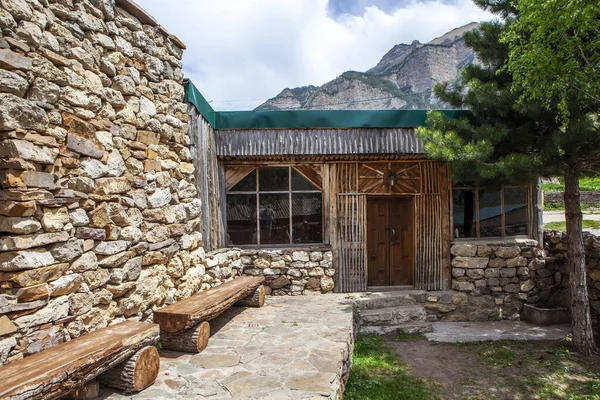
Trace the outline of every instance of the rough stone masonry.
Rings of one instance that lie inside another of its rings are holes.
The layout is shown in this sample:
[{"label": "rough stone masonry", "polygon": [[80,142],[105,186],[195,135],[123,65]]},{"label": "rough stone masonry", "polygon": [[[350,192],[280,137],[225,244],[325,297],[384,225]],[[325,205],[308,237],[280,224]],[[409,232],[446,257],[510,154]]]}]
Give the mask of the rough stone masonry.
[{"label": "rough stone masonry", "polygon": [[200,213],[191,160],[181,58],[184,46],[131,1],[97,0],[0,0],[0,365],[126,318],[150,319],[153,308],[181,299],[205,288],[231,278],[231,268],[206,269],[200,235],[197,231]]}]

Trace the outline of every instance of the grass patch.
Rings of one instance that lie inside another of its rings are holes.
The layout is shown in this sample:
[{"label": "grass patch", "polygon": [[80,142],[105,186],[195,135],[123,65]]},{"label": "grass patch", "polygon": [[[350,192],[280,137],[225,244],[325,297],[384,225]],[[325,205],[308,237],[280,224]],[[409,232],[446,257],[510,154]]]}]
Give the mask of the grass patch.
[{"label": "grass patch", "polygon": [[[600,191],[600,177],[585,177],[579,179],[579,185],[581,191]],[[564,184],[560,183],[543,183],[542,186],[542,190],[546,192],[560,192],[564,191]]]},{"label": "grass patch", "polygon": [[405,366],[399,362],[399,358],[384,346],[384,339],[377,335],[364,335],[360,334],[355,345],[350,376],[344,395],[344,399],[353,400],[383,400],[394,399],[417,400],[434,399],[423,381],[408,374]]},{"label": "grass patch", "polygon": [[471,399],[504,399],[511,398],[548,400],[552,399],[567,400],[585,400],[600,399],[600,374],[586,360],[571,352],[571,344],[569,340],[565,340],[544,345],[533,342],[504,340],[495,342],[482,342],[457,344],[463,349],[478,353],[482,362],[482,368],[503,381],[497,385],[505,389],[503,394],[495,387],[495,394],[489,393],[489,388],[482,387],[480,392],[476,396],[464,397]]},{"label": "grass patch", "polygon": [[565,209],[565,205],[564,202],[558,202],[554,203],[544,202],[543,207],[544,205],[544,210],[563,210]]},{"label": "grass patch", "polygon": [[584,178],[580,178],[579,182],[580,186],[580,190],[587,191],[599,191],[600,189],[600,177],[586,177]]},{"label": "grass patch", "polygon": [[[565,206],[564,202],[549,203],[545,202],[544,205],[544,209],[545,211],[552,210],[565,210]],[[600,204],[595,204],[581,203],[579,208],[583,211],[589,210],[593,211],[599,209],[600,209]]]},{"label": "grass patch", "polygon": [[[544,229],[548,230],[565,231],[566,229],[566,222],[563,221],[559,222],[551,222],[544,225]],[[583,229],[600,229],[600,221],[592,220],[585,220],[585,218],[582,222]]]},{"label": "grass patch", "polygon": [[560,192],[564,191],[564,186],[563,184],[549,183],[543,183],[542,186],[542,190],[545,192]]}]

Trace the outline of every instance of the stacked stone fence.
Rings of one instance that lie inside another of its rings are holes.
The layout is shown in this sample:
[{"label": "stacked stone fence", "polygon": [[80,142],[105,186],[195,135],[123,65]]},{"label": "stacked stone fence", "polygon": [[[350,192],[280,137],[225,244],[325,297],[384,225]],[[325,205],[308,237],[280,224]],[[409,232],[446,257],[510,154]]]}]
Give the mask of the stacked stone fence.
[{"label": "stacked stone fence", "polygon": [[[567,249],[566,232],[546,231],[544,237],[547,270],[549,274],[547,282],[550,286],[548,292],[548,296],[543,299],[550,305],[564,306],[568,308],[570,304],[569,272],[566,260]],[[591,315],[593,323],[597,325],[600,321],[600,237],[584,232],[584,242],[586,259],[586,263],[588,271],[588,291],[590,302]]]},{"label": "stacked stone fence", "polygon": [[452,285],[453,293],[439,295],[431,294],[425,307],[432,314],[441,321],[479,321],[509,319],[518,319],[524,302],[537,302],[542,294],[544,286],[540,286],[536,283],[546,275],[542,251],[537,246],[537,242],[532,240],[515,242],[464,242],[458,241],[452,244],[451,250],[452,258]]},{"label": "stacked stone fence", "polygon": [[[594,205],[600,204],[600,191],[580,191],[580,201],[585,204]],[[544,192],[544,203],[564,203],[564,192]]]},{"label": "stacked stone fence", "polygon": [[207,253],[206,258],[206,266],[215,270],[225,271],[229,274],[236,271],[240,274],[256,276],[261,275],[265,276],[265,287],[267,295],[301,295],[327,293],[333,291],[335,270],[332,261],[332,251],[328,248],[263,249],[249,249],[229,248]]},{"label": "stacked stone fence", "polygon": [[[458,241],[452,244],[452,284],[453,292],[428,294],[425,307],[434,320],[449,321],[473,321],[511,319],[520,319],[524,302],[539,304],[569,307],[569,274],[566,262],[567,245],[565,232],[545,231],[543,249],[533,240],[517,240],[497,243],[469,242]],[[600,320],[600,238],[584,231],[589,296],[593,321],[596,325]]]}]

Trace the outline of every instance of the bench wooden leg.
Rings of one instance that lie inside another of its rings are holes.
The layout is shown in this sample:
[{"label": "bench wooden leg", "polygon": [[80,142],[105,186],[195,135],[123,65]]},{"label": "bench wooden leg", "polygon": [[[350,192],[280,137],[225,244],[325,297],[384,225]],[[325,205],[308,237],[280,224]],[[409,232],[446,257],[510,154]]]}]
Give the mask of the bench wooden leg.
[{"label": "bench wooden leg", "polygon": [[98,376],[98,380],[103,384],[112,387],[131,392],[138,392],[148,387],[154,383],[158,374],[160,366],[160,358],[157,349],[153,346],[147,346],[136,352],[132,357],[120,364]]},{"label": "bench wooden leg", "polygon": [[162,331],[160,332],[162,346],[167,349],[184,352],[195,353],[199,353],[207,347],[210,334],[210,324],[204,321],[191,328],[175,333],[170,333]]},{"label": "bench wooden leg", "polygon": [[236,306],[257,307],[261,307],[264,305],[265,295],[265,290],[263,285],[260,285],[253,293],[235,303]]},{"label": "bench wooden leg", "polygon": [[81,388],[76,391],[71,396],[67,396],[67,398],[71,398],[75,400],[91,400],[96,399],[99,395],[99,391],[100,389],[99,382],[95,379],[88,382]]}]

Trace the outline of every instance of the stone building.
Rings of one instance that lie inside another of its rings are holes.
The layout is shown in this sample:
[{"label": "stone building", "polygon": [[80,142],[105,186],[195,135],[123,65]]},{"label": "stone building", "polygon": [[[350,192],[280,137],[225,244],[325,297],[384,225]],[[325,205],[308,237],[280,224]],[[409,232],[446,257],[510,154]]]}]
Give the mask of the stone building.
[{"label": "stone building", "polygon": [[96,0],[0,0],[0,272],[0,363],[5,363],[126,318],[152,319],[152,309],[188,296],[232,277],[230,269],[212,270],[206,266],[200,228],[201,203],[196,190],[184,90],[181,57],[185,46],[132,1]]},{"label": "stone building", "polygon": [[131,0],[0,0],[0,365],[125,319],[151,321],[153,310],[243,274],[264,275],[271,295],[362,291],[386,286],[430,290],[425,305],[432,318],[462,320],[516,318],[522,302],[552,297],[554,287],[564,287],[564,272],[548,269],[540,244],[537,187],[453,188],[447,166],[427,159],[413,129],[425,122],[424,111],[214,112],[190,82],[184,83],[181,58],[186,46]]}]

